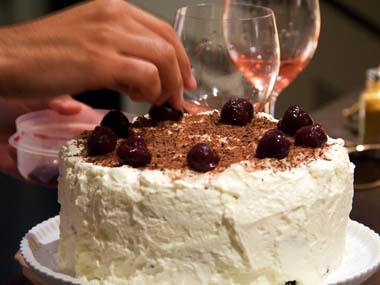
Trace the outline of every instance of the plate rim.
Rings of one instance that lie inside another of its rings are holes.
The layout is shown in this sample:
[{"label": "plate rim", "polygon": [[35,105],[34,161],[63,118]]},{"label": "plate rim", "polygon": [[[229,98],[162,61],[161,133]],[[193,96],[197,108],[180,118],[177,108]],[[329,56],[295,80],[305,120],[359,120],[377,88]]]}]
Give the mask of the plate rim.
[{"label": "plate rim", "polygon": [[[83,285],[90,285],[95,283],[89,281],[84,281],[63,273],[56,272],[50,268],[39,263],[33,253],[29,243],[29,237],[33,238],[32,235],[40,228],[53,223],[57,224],[59,232],[60,215],[57,215],[46,220],[34,226],[25,234],[20,243],[20,252],[27,264],[41,279],[50,281],[53,279],[60,282],[65,282],[62,284]],[[359,282],[364,282],[380,268],[380,235],[366,225],[353,220],[349,219],[347,226],[352,231],[361,232],[370,237],[377,245],[377,250],[374,254],[376,262],[373,262],[372,266],[357,274],[349,274],[344,280],[340,280],[334,283],[327,283],[327,280],[322,284],[327,285],[353,285]]]},{"label": "plate rim", "polygon": [[38,224],[33,227],[25,234],[20,243],[20,252],[29,267],[38,274],[39,277],[44,280],[50,279],[54,279],[61,282],[65,282],[69,284],[76,285],[89,285],[94,284],[87,281],[83,281],[66,274],[61,273],[53,271],[51,268],[41,265],[36,259],[30,247],[28,237],[33,234],[34,231],[41,227],[51,223],[60,223],[60,215],[55,216],[50,218]]},{"label": "plate rim", "polygon": [[370,267],[356,275],[352,274],[347,276],[345,280],[341,280],[334,283],[327,283],[326,281],[324,285],[355,285],[360,284],[366,280],[376,272],[380,267],[380,235],[373,230],[367,226],[354,220],[349,219],[347,227],[351,227],[351,231],[355,231],[363,233],[364,232],[367,236],[371,236],[371,241],[377,243],[377,251],[374,253],[376,261]]}]

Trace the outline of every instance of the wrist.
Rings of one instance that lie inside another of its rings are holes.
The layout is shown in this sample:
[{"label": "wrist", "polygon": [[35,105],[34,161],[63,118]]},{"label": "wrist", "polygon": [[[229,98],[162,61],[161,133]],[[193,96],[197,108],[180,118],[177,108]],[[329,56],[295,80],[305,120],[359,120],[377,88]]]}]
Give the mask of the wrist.
[{"label": "wrist", "polygon": [[5,55],[4,57],[0,46],[0,96],[3,97],[7,98],[8,97],[12,97],[14,92],[12,92],[10,84],[11,78],[10,73],[10,69],[12,65],[11,63],[10,65],[10,61]]},{"label": "wrist", "polygon": [[15,78],[16,71],[17,65],[16,45],[14,40],[15,38],[13,28],[1,28],[0,31],[0,95],[3,97],[9,97],[14,96],[16,92],[12,89],[17,89],[17,78]]}]

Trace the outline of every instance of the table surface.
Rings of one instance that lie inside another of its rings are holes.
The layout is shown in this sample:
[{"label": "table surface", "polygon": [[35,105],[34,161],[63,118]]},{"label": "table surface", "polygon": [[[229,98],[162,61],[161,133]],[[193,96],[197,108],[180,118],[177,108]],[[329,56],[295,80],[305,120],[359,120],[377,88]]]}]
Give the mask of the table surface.
[{"label": "table surface", "polygon": [[[335,137],[341,137],[353,141],[355,140],[355,135],[348,130],[345,126],[345,123],[341,113],[342,108],[347,107],[356,100],[356,96],[346,96],[313,113],[313,116],[315,120],[325,126],[326,129],[330,136]],[[351,218],[368,226],[380,234],[380,209],[379,205],[380,197],[380,188],[366,191],[356,190],[353,203],[353,208],[351,214]],[[29,281],[19,273],[14,275],[11,279],[7,278],[7,284],[14,285],[32,285]],[[379,271],[362,285],[375,285],[380,284],[380,271]],[[34,205],[34,207],[44,207],[43,202],[39,205]],[[46,191],[55,191],[53,190],[43,189],[44,195],[46,195]],[[26,215],[33,215],[33,210],[30,210]],[[53,207],[54,208],[50,210],[52,213],[58,209]],[[18,244],[19,240],[13,241]],[[54,197],[48,199],[55,199],[55,195]],[[0,277],[0,283],[2,284]]]}]

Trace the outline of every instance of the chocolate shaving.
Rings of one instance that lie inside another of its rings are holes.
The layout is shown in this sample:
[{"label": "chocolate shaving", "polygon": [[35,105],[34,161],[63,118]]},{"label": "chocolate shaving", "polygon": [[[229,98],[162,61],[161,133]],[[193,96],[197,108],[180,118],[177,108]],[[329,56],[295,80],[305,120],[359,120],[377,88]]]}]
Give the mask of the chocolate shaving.
[{"label": "chocolate shaving", "polygon": [[[194,144],[203,142],[209,144],[214,148],[221,158],[218,167],[213,171],[222,171],[232,164],[247,160],[251,162],[243,165],[250,170],[264,169],[270,167],[279,170],[284,170],[293,168],[305,163],[323,156],[323,147],[314,149],[297,146],[294,145],[294,139],[289,137],[292,143],[288,156],[282,160],[274,159],[261,159],[255,158],[256,149],[258,142],[267,130],[276,128],[276,123],[262,116],[254,118],[252,122],[245,126],[234,126],[223,124],[219,121],[220,115],[217,111],[207,114],[186,115],[180,122],[165,121],[157,123],[143,117],[139,117],[132,125],[132,130],[135,134],[142,135],[145,139],[148,148],[152,154],[152,162],[143,168],[150,169],[188,169],[186,158],[188,152]],[[86,157],[86,161],[99,165],[113,167],[120,166],[116,154],[116,150],[115,152],[105,155],[96,157]],[[123,140],[119,139],[118,145]],[[83,155],[86,156],[84,151]]]}]

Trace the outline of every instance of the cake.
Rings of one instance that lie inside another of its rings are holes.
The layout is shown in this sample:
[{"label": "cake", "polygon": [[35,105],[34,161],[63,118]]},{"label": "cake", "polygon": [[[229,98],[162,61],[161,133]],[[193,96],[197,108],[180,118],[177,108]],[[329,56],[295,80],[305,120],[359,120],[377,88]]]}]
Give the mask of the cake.
[{"label": "cake", "polygon": [[[176,284],[255,285],[321,285],[325,277],[339,266],[345,251],[346,229],[351,208],[353,191],[353,168],[342,140],[329,138],[319,131],[323,129],[298,107],[293,106],[288,113],[299,112],[300,126],[286,120],[286,115],[279,123],[268,114],[258,113],[253,117],[249,111],[242,120],[233,121],[233,108],[192,115],[188,114],[160,119],[163,113],[151,111],[150,116],[140,117],[129,125],[125,122],[125,139],[115,127],[116,138],[110,137],[110,148],[103,153],[98,153],[91,143],[92,132],[87,132],[67,143],[60,152],[59,202],[61,206],[60,225],[59,259],[66,271],[80,279],[106,285],[172,285]],[[123,157],[122,143],[131,136],[144,138],[143,150],[149,150],[149,155],[141,151],[145,156],[145,163],[127,162]],[[205,157],[198,161],[204,168],[191,161],[191,152],[198,143],[210,146],[211,160]],[[271,156],[271,142],[266,149],[264,137],[271,139],[267,132],[275,132],[276,142],[283,141]],[[316,135],[321,140],[314,145],[307,140]],[[302,138],[303,133],[314,130]]]}]

